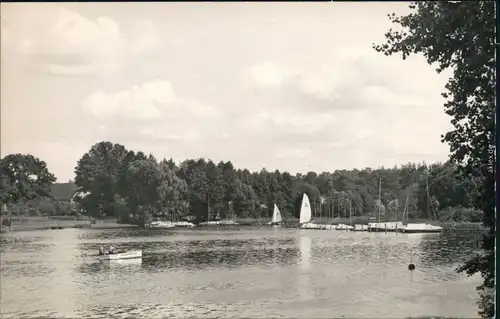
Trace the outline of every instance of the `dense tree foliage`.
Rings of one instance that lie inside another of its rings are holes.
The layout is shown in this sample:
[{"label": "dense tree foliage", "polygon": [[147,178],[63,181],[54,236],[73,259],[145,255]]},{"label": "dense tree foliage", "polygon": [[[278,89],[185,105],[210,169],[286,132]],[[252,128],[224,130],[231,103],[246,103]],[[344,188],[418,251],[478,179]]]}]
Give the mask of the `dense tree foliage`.
[{"label": "dense tree foliage", "polygon": [[[52,183],[56,180],[54,175],[48,171],[47,166],[45,162],[31,155],[16,154],[12,154],[0,159],[0,222],[2,226],[10,226],[10,218],[5,218],[13,211],[12,206],[17,206],[15,210],[20,215],[22,206],[26,206],[29,208],[31,202],[45,198],[51,198],[50,189]],[[24,209],[25,215],[28,210]],[[8,211],[3,211],[6,207]]]},{"label": "dense tree foliage", "polygon": [[129,151],[123,145],[102,142],[93,146],[82,158],[75,169],[77,190],[87,196],[76,197],[85,213],[94,217],[105,216],[122,217],[126,215],[143,221],[154,216],[162,216],[169,219],[189,218],[199,221],[217,218],[271,218],[273,203],[278,205],[285,218],[298,218],[302,195],[307,192],[313,206],[313,215],[316,219],[355,216],[371,216],[386,220],[401,219],[406,205],[409,218],[417,218],[464,221],[479,221],[482,215],[471,208],[477,187],[474,180],[466,178],[457,178],[456,165],[450,163],[426,165],[409,163],[400,167],[356,170],[339,170],[332,172],[298,174],[293,176],[287,172],[261,170],[256,172],[235,168],[230,161],[215,163],[211,160],[199,159],[186,160],[178,165],[171,159],[158,162],[153,156]]},{"label": "dense tree foliage", "polygon": [[93,217],[108,216],[118,217],[123,220],[134,220],[142,224],[148,220],[153,215],[163,215],[169,211],[186,212],[188,207],[185,199],[187,187],[185,181],[176,176],[176,168],[171,161],[163,161],[159,163],[153,156],[146,157],[142,152],[135,153],[127,150],[123,145],[106,142],[96,143],[79,161],[75,170],[76,177],[75,182],[79,194],[74,198],[79,204],[84,213]]},{"label": "dense tree foliage", "polygon": [[394,14],[388,15],[393,23],[402,27],[402,31],[389,31],[386,35],[387,42],[374,48],[386,54],[401,53],[404,59],[411,54],[423,54],[429,63],[438,65],[437,73],[449,68],[453,69],[453,76],[447,84],[443,97],[448,98],[445,108],[446,113],[451,116],[454,129],[443,136],[443,141],[450,145],[451,161],[458,166],[457,173],[467,177],[469,188],[477,188],[468,200],[470,204],[484,212],[484,224],[490,228],[490,233],[483,238],[484,255],[475,257],[458,270],[471,274],[479,272],[484,276],[484,284],[477,288],[482,291],[481,315],[490,318],[494,316],[494,303],[493,299],[494,281],[494,180],[495,160],[494,156],[495,76],[495,36],[494,1],[475,2],[471,1],[463,1],[445,2],[430,1],[410,3],[412,11],[409,15],[399,17]]},{"label": "dense tree foliage", "polygon": [[3,204],[8,204],[23,203],[27,201],[42,197],[50,197],[50,188],[52,184],[56,179],[54,175],[48,171],[47,166],[45,162],[31,155],[16,154],[12,154],[0,159],[0,179],[1,183],[0,202]]}]

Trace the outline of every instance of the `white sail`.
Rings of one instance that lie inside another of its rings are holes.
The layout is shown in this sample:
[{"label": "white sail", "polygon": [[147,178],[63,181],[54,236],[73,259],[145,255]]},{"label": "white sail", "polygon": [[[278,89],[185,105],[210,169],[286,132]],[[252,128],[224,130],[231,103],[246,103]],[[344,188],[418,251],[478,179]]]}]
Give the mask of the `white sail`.
[{"label": "white sail", "polygon": [[301,224],[310,222],[312,215],[310,202],[308,197],[306,193],[304,193],[301,206],[300,213],[299,223]]},{"label": "white sail", "polygon": [[274,208],[272,220],[272,223],[278,223],[282,221],[282,217],[280,212],[276,204],[274,204]]}]

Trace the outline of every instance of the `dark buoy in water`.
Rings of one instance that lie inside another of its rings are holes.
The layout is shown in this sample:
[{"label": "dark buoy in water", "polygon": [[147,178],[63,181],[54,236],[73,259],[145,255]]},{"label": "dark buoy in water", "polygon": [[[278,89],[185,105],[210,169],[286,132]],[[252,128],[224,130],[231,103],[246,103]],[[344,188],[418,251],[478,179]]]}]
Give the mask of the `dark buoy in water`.
[{"label": "dark buoy in water", "polygon": [[410,250],[410,264],[408,266],[409,271],[411,271],[415,270],[415,264],[413,262],[413,253],[411,248]]}]

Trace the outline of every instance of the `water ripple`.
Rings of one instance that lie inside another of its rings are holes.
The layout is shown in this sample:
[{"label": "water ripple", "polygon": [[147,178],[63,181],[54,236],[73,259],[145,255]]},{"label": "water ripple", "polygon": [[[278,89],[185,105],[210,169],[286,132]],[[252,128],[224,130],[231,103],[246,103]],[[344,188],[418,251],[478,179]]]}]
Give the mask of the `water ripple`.
[{"label": "water ripple", "polygon": [[[481,279],[476,277],[468,278],[453,271],[459,264],[478,251],[475,239],[466,235],[444,234],[416,235],[382,234],[240,228],[223,230],[204,229],[164,231],[131,229],[98,231],[85,229],[49,232],[32,232],[3,234],[0,238],[2,248],[1,318],[46,317],[117,318],[173,317],[180,318],[218,317],[275,318],[388,317],[429,316],[458,316],[477,317],[477,294],[475,287]],[[96,254],[99,247],[112,243],[122,249],[143,249],[143,259],[105,263],[97,261]],[[410,259],[418,268],[411,273],[406,269]]]}]

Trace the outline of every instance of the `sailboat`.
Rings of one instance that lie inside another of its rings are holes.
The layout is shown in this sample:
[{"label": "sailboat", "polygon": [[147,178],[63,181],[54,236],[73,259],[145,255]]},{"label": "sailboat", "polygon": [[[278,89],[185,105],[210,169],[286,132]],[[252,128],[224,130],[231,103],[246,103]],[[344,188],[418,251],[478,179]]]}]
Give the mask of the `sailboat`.
[{"label": "sailboat", "polygon": [[[428,223],[408,223],[405,225],[398,229],[398,231],[400,231],[404,233],[438,233],[442,232],[443,228],[440,226],[435,226]],[[409,204],[408,206],[409,200],[409,195],[408,193],[406,200],[402,218],[404,221],[405,215],[407,219],[408,221]]]},{"label": "sailboat", "polygon": [[216,215],[216,220],[210,220],[210,211],[211,213],[210,206],[210,194],[207,194],[207,217],[206,221],[202,222],[199,223],[200,226],[219,226],[220,224],[219,220],[217,220],[217,216]]},{"label": "sailboat", "polygon": [[228,212],[229,218],[224,220],[220,220],[219,223],[220,225],[227,226],[235,226],[240,224],[234,221],[234,216],[233,203],[234,202],[230,201],[228,203]]},{"label": "sailboat", "polygon": [[299,228],[306,229],[318,229],[321,227],[318,225],[310,222],[312,218],[312,214],[310,202],[308,197],[306,193],[303,194],[303,195],[300,212],[299,223]]},{"label": "sailboat", "polygon": [[[368,226],[368,230],[374,232],[372,231],[379,232],[393,232],[397,231],[403,227],[403,225],[402,221],[388,222],[380,222],[380,205],[377,209],[377,222],[375,223],[369,223]],[[378,197],[379,204],[382,204],[381,197],[381,178],[379,178],[379,199]]]},{"label": "sailboat", "polygon": [[352,209],[351,200],[349,203],[349,225],[343,224],[339,224],[336,226],[336,230],[344,230],[349,231],[354,230],[354,227],[350,224],[352,224]]},{"label": "sailboat", "polygon": [[282,222],[282,217],[280,211],[277,206],[278,205],[274,204],[274,207],[272,219],[270,223],[270,225],[274,225],[272,226],[277,227],[281,226]]}]

